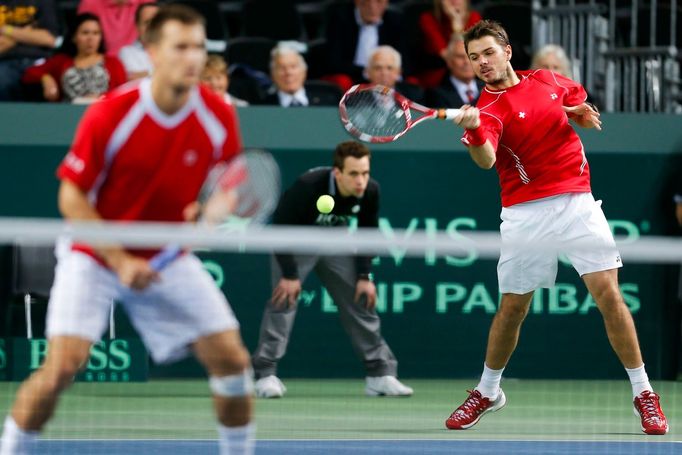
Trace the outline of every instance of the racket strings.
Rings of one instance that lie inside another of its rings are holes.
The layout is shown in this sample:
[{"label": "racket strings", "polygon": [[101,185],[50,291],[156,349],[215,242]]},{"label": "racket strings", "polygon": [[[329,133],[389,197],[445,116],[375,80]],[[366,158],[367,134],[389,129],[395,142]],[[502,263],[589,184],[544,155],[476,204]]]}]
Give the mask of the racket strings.
[{"label": "racket strings", "polygon": [[346,96],[345,104],[347,115],[350,126],[361,133],[374,137],[389,137],[397,135],[405,131],[408,126],[410,112],[396,100],[391,91],[360,90]]}]

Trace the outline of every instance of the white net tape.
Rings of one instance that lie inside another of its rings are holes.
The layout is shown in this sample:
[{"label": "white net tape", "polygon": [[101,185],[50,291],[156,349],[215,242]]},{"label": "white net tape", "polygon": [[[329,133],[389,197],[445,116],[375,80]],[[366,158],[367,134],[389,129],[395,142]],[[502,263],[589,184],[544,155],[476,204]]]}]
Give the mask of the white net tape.
[{"label": "white net tape", "polygon": [[[115,243],[133,247],[155,248],[175,244],[194,249],[209,249],[218,251],[261,252],[290,252],[294,253],[388,255],[398,249],[406,255],[420,256],[426,251],[438,255],[464,255],[473,250],[482,258],[494,259],[499,256],[501,240],[498,232],[476,232],[458,233],[456,238],[443,231],[437,232],[393,230],[390,235],[373,229],[361,229],[278,226],[250,226],[247,221],[234,221],[217,228],[201,225],[177,223],[125,223],[89,222],[70,223],[53,219],[38,219],[0,218],[0,243],[9,243],[39,245],[52,245],[60,238],[68,237],[73,240],[94,244],[110,244]],[[631,262],[682,263],[682,238],[647,236],[636,239],[616,237],[617,246],[624,260]],[[598,249],[604,246],[587,242],[569,243],[545,242],[506,244],[513,247],[522,247],[528,250],[561,253],[569,249]]]}]

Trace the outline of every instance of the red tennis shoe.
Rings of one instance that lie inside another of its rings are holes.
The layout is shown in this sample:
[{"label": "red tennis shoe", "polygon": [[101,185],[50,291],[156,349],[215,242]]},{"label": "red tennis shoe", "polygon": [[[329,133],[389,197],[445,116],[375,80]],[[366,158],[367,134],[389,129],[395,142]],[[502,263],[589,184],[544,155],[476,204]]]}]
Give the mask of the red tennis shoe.
[{"label": "red tennis shoe", "polygon": [[660,397],[655,393],[646,389],[641,394],[634,398],[634,408],[635,414],[641,418],[641,427],[643,432],[650,435],[663,435],[667,433],[669,428],[667,420],[660,406]]},{"label": "red tennis shoe", "polygon": [[498,410],[505,406],[506,402],[506,397],[504,393],[501,389],[497,398],[493,402],[488,398],[481,395],[479,391],[474,389],[473,391],[469,391],[469,396],[462,405],[455,410],[446,421],[445,424],[448,429],[458,430],[462,430],[470,428],[478,422],[482,416],[489,412],[493,412]]}]

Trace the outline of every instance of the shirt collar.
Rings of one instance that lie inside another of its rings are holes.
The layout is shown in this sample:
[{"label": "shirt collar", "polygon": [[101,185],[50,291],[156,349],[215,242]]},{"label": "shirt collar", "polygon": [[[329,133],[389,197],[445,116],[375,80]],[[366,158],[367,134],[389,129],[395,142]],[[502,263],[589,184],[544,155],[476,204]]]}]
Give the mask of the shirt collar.
[{"label": "shirt collar", "polygon": [[307,95],[303,87],[293,94],[286,93],[278,90],[278,96],[281,106],[289,107],[294,98],[295,99],[304,106],[309,106],[309,101]]}]

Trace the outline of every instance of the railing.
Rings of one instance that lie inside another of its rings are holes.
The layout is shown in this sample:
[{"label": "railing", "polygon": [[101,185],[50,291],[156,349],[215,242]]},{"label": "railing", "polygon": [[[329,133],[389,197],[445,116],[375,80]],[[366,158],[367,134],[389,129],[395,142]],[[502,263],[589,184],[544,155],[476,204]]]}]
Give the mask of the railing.
[{"label": "railing", "polygon": [[[582,83],[595,100],[608,112],[651,112],[682,113],[682,105],[680,71],[680,53],[677,47],[677,0],[670,1],[668,5],[660,6],[656,0],[649,0],[645,6],[637,0],[631,0],[629,5],[610,0],[608,6],[599,3],[595,0],[533,0],[533,47],[535,51],[546,44],[557,44],[563,47],[571,61],[574,78]],[[665,26],[666,33],[658,33],[661,25]]]}]

